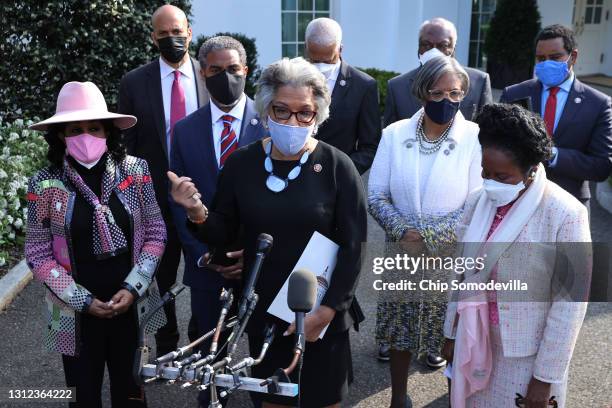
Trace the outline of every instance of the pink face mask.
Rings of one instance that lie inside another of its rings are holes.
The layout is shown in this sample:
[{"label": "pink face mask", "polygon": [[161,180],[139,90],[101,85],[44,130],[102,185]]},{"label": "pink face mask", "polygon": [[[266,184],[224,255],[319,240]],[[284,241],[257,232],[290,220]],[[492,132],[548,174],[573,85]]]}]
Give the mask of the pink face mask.
[{"label": "pink face mask", "polygon": [[86,133],[84,133],[76,136],[66,137],[65,140],[67,148],[67,153],[79,162],[88,163],[92,163],[98,161],[107,149],[106,138],[96,137]]}]

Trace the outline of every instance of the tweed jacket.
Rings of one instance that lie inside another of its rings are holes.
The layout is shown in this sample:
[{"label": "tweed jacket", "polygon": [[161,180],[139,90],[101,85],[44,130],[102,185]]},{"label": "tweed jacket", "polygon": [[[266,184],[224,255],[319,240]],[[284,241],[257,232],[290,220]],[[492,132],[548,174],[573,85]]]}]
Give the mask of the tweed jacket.
[{"label": "tweed jacket", "polygon": [[[70,233],[76,190],[64,174],[63,170],[56,167],[49,167],[41,170],[30,179],[27,196],[28,206],[25,252],[27,262],[35,278],[44,284],[47,290],[45,295],[47,328],[45,345],[49,350],[71,355],[79,355],[79,314],[85,312],[88,306],[87,298],[91,295],[88,289],[76,283],[78,271],[74,262],[73,244]],[[153,279],[157,266],[165,248],[166,230],[155,196],[147,163],[143,160],[129,156],[116,165],[115,193],[127,211],[132,229],[131,236],[132,269],[125,280],[138,294],[136,309],[140,319],[146,314],[159,294]],[[155,315],[147,330],[151,332],[164,325],[165,317],[163,313]]]},{"label": "tweed jacket", "polygon": [[[516,292],[497,291],[497,300],[499,315],[499,324],[505,357],[524,357],[536,355],[533,377],[549,383],[562,383],[566,377],[574,347],[586,312],[592,260],[590,249],[591,237],[587,209],[570,194],[551,181],[547,180],[543,197],[539,205],[514,242],[500,245],[508,245],[497,261],[497,282],[509,282],[516,279],[526,283],[529,289],[528,297],[517,298]],[[570,251],[569,261],[580,276],[574,276],[575,281],[582,289],[583,296],[573,297],[571,301],[558,290],[554,290],[556,280],[555,271],[558,267],[558,251]],[[483,190],[472,195],[466,203],[463,218],[458,227],[457,234],[460,240],[471,220],[479,197]],[[448,306],[443,334],[448,338],[455,338],[456,332],[457,302],[451,301]],[[587,243],[578,245],[570,243]]]}]

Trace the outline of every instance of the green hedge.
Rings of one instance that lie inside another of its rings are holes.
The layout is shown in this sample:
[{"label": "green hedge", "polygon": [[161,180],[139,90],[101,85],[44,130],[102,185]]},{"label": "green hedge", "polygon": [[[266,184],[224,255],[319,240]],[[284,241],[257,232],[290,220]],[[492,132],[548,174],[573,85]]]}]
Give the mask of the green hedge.
[{"label": "green hedge", "polygon": [[[254,97],[256,89],[256,83],[259,77],[260,73],[257,59],[258,55],[255,39],[246,36],[240,33],[220,32],[222,33],[217,33],[213,36],[229,36],[234,38],[244,45],[247,57],[247,65],[249,69],[246,82],[245,93],[252,98]],[[191,47],[192,53],[197,56],[200,47],[205,41],[211,37],[200,35],[192,42]]]},{"label": "green hedge", "polygon": [[0,187],[0,268],[7,263],[8,249],[23,245],[27,212],[27,206],[26,197],[28,178],[41,168],[46,165],[46,158],[47,144],[39,132],[31,131],[26,128],[33,122],[19,119],[11,123],[0,122]]},{"label": "green hedge", "polygon": [[28,0],[1,0],[0,5],[0,53],[2,60],[0,67],[0,117],[9,120],[26,117],[47,117],[54,113],[56,97],[63,84],[69,81],[92,81],[101,89],[111,109],[115,109],[120,78],[127,72],[153,59],[158,53],[151,41],[151,15],[158,6],[168,3],[174,4],[181,8],[189,15],[191,8],[189,0],[62,0],[50,1]]},{"label": "green hedge", "polygon": [[377,81],[378,85],[380,101],[379,107],[381,116],[383,115],[384,111],[387,92],[387,85],[389,80],[394,77],[399,75],[399,73],[391,71],[387,71],[374,68],[358,68],[362,71],[373,77]]}]

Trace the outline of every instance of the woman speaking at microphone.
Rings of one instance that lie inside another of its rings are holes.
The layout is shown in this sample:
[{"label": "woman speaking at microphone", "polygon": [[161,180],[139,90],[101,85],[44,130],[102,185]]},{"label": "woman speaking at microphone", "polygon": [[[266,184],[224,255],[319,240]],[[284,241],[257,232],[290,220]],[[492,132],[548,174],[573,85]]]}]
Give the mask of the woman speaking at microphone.
[{"label": "woman speaking at microphone", "polygon": [[[329,115],[330,97],[324,76],[303,58],[281,59],[262,71],[255,100],[258,112],[269,132],[269,137],[238,150],[229,157],[220,175],[217,193],[209,210],[203,205],[200,194],[189,179],[169,173],[173,200],[187,210],[189,228],[198,239],[213,245],[222,245],[233,241],[240,230],[244,231],[245,266],[253,262],[256,239],[262,231],[273,236],[274,246],[264,262],[256,287],[259,300],[247,328],[251,354],[258,354],[263,340],[263,329],[266,323],[279,321],[265,313],[288,277],[314,232],[318,231],[339,245],[337,263],[328,289],[320,307],[304,319],[307,344],[301,377],[301,404],[305,407],[339,407],[353,378],[348,329],[362,319],[354,294],[360,267],[361,244],[366,240],[367,217],[364,188],[358,172],[347,155],[313,137],[318,127]],[[292,358],[294,343],[292,326],[281,336],[277,336],[262,364],[253,368],[253,376],[266,379],[278,368],[287,366]],[[263,407],[295,406],[298,399],[262,394]],[[323,339],[318,340],[319,334],[329,324]],[[292,381],[297,379],[294,371]]]}]

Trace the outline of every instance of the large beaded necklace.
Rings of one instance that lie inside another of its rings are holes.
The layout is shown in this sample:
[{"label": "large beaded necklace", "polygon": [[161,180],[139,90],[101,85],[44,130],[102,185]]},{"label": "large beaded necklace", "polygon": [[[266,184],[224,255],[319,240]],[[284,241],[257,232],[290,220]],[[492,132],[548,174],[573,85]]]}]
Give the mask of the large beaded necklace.
[{"label": "large beaded necklace", "polygon": [[288,174],[286,178],[281,178],[274,174],[274,169],[273,162],[271,158],[272,144],[273,144],[271,139],[265,147],[265,151],[266,157],[264,163],[264,168],[269,174],[266,181],[266,185],[268,189],[276,193],[278,193],[286,189],[290,181],[294,180],[300,175],[302,166],[305,164],[308,159],[310,154],[308,150],[305,150],[300,157],[298,165],[293,168]]},{"label": "large beaded necklace", "polygon": [[426,136],[423,129],[424,117],[424,112],[419,119],[417,127],[416,135],[419,146],[419,151],[424,154],[428,155],[437,152],[442,146],[442,145],[448,138],[454,119],[449,123],[447,127],[439,138],[434,141],[430,141]]}]

